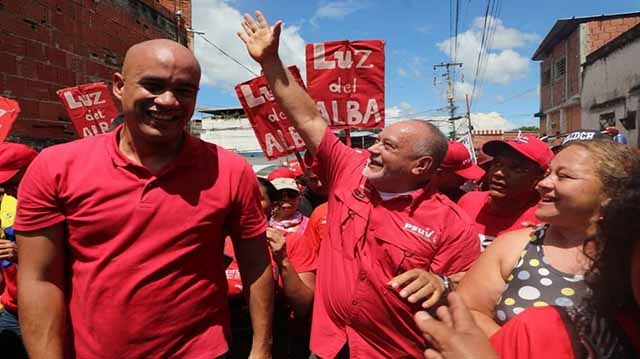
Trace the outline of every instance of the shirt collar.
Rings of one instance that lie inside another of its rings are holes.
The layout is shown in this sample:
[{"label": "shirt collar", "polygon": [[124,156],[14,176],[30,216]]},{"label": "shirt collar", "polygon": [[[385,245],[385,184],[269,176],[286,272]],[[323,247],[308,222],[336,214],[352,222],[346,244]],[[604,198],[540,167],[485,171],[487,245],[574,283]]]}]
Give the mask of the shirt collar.
[{"label": "shirt collar", "polygon": [[[167,169],[175,167],[187,167],[193,165],[199,157],[200,148],[200,141],[196,138],[184,131],[185,139],[179,153],[171,163],[167,165]],[[129,165],[139,167],[124,155],[119,148],[119,142],[120,134],[125,124],[121,124],[109,133],[110,138],[109,140],[108,151],[114,165],[120,167],[124,167]]]},{"label": "shirt collar", "polygon": [[[387,202],[410,199],[409,204],[413,211],[421,202],[421,201],[433,195],[436,191],[433,181],[429,181],[423,186],[407,194],[396,197],[397,198],[389,199]],[[364,200],[366,199],[375,204],[383,202],[381,197],[379,191],[375,189],[367,179],[366,177],[362,176],[359,187],[353,190],[353,194],[357,199]]]}]

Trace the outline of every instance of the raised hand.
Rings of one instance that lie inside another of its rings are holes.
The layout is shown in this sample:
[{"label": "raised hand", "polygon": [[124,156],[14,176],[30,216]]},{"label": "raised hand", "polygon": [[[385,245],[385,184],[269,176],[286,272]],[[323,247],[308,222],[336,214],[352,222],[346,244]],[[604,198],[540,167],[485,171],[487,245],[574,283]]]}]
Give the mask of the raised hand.
[{"label": "raised hand", "polygon": [[282,21],[277,21],[271,30],[266,19],[260,11],[255,11],[256,19],[255,20],[248,14],[244,14],[244,20],[241,24],[244,31],[236,33],[245,44],[250,55],[258,63],[263,64],[265,61],[277,59],[279,43],[279,39],[282,27]]}]

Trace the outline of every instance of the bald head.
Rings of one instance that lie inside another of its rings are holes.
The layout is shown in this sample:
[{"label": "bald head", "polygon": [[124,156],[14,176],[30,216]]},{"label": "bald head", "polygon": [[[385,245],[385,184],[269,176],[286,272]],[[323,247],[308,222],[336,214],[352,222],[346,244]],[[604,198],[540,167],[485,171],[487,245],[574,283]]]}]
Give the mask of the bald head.
[{"label": "bald head", "polygon": [[413,119],[398,122],[392,126],[401,126],[401,131],[406,134],[406,139],[413,144],[416,157],[429,156],[433,158],[433,168],[439,167],[445,157],[447,150],[447,139],[439,129],[427,121],[423,120]]},{"label": "bald head", "polygon": [[126,78],[128,74],[151,61],[168,62],[180,62],[180,65],[190,68],[197,72],[198,79],[200,78],[201,70],[198,62],[191,50],[172,40],[164,39],[152,39],[131,46],[126,52],[122,69],[122,73]]}]

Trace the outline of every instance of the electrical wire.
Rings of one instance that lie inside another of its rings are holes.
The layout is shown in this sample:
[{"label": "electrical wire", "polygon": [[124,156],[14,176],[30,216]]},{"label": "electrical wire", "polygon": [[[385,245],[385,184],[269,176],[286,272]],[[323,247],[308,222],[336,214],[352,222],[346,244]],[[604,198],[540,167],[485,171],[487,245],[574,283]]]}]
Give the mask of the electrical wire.
[{"label": "electrical wire", "polygon": [[204,35],[200,33],[195,33],[197,34],[206,42],[214,47],[221,53],[239,65],[245,69],[250,73],[255,76],[258,77],[259,75],[252,70],[250,68],[243,64],[225,51],[218,46],[214,43],[207,39]]}]

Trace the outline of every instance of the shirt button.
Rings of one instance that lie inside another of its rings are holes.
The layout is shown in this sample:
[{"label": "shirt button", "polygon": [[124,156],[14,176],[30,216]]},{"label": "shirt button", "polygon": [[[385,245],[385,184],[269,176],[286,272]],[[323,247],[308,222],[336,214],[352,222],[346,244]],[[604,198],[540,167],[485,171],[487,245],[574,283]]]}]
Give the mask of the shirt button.
[{"label": "shirt button", "polygon": [[375,227],[370,227],[369,230],[371,232],[375,232]]},{"label": "shirt button", "polygon": [[367,278],[367,274],[365,272],[361,272],[359,275],[359,280],[361,281],[365,281]]},{"label": "shirt button", "polygon": [[355,306],[356,305],[358,304],[358,301],[356,300],[352,300],[351,304]]}]

